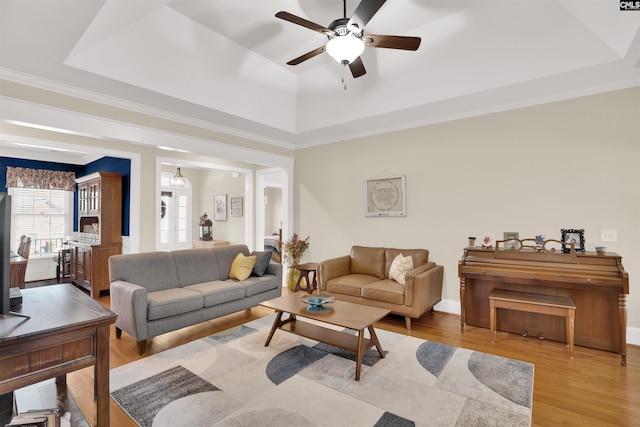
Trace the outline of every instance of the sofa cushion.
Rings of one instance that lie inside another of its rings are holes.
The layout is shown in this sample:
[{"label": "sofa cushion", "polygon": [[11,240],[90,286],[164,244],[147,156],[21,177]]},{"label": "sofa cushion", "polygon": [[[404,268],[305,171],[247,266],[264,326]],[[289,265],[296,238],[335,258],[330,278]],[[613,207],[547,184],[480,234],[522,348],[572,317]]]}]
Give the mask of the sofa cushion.
[{"label": "sofa cushion", "polygon": [[422,249],[396,249],[390,248],[385,251],[386,266],[385,267],[385,278],[389,278],[388,272],[394,259],[401,253],[405,256],[412,256],[414,268],[419,266],[427,262],[429,253],[428,250]]},{"label": "sofa cushion", "polygon": [[355,296],[360,296],[362,287],[370,283],[379,281],[381,279],[370,275],[354,274],[347,275],[328,280],[326,283],[326,290],[331,293],[337,293]]},{"label": "sofa cushion", "polygon": [[228,281],[214,281],[195,284],[183,288],[203,294],[203,306],[208,307],[236,300],[242,300],[245,296],[245,288],[236,281],[226,280]]},{"label": "sofa cushion", "polygon": [[248,297],[275,289],[281,285],[278,281],[276,276],[270,275],[265,275],[261,277],[256,276],[252,276],[245,280],[241,282],[234,282],[244,287],[244,296]]},{"label": "sofa cushion", "polygon": [[384,278],[385,273],[389,269],[385,270],[385,248],[377,248],[357,246],[353,246],[351,252],[351,263],[350,272],[353,274],[361,274],[373,276],[380,279]]},{"label": "sofa cushion", "polygon": [[266,271],[270,261],[272,257],[272,251],[261,251],[263,252],[256,251],[251,252],[251,256],[256,256],[256,262],[253,268],[252,275],[260,277],[264,275]]},{"label": "sofa cushion", "polygon": [[242,281],[248,278],[251,274],[256,261],[256,256],[248,256],[248,257],[241,253],[239,253],[234,260],[231,266],[229,274],[229,278],[238,280]]},{"label": "sofa cushion", "polygon": [[119,280],[142,286],[151,292],[164,290],[176,287],[178,282],[177,271],[171,253],[167,252],[149,252],[143,253],[110,256],[109,261],[110,283]]},{"label": "sofa cushion", "polygon": [[372,300],[381,301],[394,304],[403,305],[404,303],[405,287],[394,280],[388,279],[373,282],[362,287],[361,292],[361,297]]},{"label": "sofa cushion", "polygon": [[228,280],[231,266],[236,257],[239,253],[243,253],[245,256],[249,256],[250,253],[246,245],[231,245],[227,246],[218,246],[210,250],[215,251],[217,263],[220,276],[218,280]]},{"label": "sofa cushion", "polygon": [[203,295],[197,292],[183,288],[174,288],[165,290],[150,292],[147,295],[147,316],[148,320],[155,320],[202,309],[203,305]]},{"label": "sofa cushion", "polygon": [[178,286],[183,287],[198,283],[214,281],[219,279],[219,272],[215,254],[211,249],[205,248],[193,249],[179,250],[171,252],[175,263],[176,270],[178,274]]},{"label": "sofa cushion", "polygon": [[405,257],[401,254],[398,254],[392,263],[389,272],[389,278],[405,286],[405,276],[407,271],[413,269],[413,260],[410,255]]}]

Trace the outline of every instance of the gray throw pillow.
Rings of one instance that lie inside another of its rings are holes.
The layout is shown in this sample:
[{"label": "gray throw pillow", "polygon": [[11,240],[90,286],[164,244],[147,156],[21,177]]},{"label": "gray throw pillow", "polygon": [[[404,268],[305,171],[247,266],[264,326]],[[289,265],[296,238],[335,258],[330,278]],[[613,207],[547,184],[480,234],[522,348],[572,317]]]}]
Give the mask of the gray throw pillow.
[{"label": "gray throw pillow", "polygon": [[257,252],[259,251],[253,251],[250,256],[256,256],[256,262],[253,268],[252,275],[260,277],[264,275],[267,269],[272,256],[272,251]]}]

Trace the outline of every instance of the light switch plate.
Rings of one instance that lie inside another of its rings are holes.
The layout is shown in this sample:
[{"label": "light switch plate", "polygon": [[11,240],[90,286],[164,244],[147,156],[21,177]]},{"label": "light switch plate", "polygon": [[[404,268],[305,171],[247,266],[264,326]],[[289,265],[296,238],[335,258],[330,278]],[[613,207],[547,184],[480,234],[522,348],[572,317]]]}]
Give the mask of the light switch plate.
[{"label": "light switch plate", "polygon": [[603,242],[617,242],[617,230],[601,230],[601,239],[599,239]]}]

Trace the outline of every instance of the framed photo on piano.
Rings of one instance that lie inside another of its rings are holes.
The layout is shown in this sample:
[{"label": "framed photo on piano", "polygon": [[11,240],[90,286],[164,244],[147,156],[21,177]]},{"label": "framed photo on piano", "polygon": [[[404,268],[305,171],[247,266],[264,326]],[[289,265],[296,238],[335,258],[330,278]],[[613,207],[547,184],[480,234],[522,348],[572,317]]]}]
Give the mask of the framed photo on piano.
[{"label": "framed photo on piano", "polygon": [[[562,234],[561,242],[574,243],[574,248],[576,252],[584,252],[585,248],[584,229],[561,229],[561,236]],[[562,244],[562,252],[570,252],[571,245]]]}]

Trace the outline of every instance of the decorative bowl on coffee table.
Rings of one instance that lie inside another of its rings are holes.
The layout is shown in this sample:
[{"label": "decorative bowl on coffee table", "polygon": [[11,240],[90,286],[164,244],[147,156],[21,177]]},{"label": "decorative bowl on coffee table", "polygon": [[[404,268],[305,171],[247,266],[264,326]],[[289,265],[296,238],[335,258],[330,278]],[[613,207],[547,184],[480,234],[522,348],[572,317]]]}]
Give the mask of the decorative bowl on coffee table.
[{"label": "decorative bowl on coffee table", "polygon": [[318,295],[306,295],[301,298],[301,302],[308,304],[307,311],[314,312],[319,312],[329,309],[326,307],[324,307],[324,304],[332,303],[336,300],[334,296]]}]

